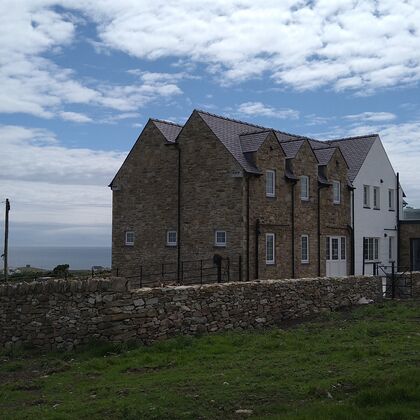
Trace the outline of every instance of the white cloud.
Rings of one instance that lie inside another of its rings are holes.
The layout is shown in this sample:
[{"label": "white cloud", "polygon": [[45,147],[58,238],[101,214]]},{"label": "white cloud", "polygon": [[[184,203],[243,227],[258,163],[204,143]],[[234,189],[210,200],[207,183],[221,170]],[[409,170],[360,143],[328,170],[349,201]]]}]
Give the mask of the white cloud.
[{"label": "white cloud", "polygon": [[45,182],[50,184],[95,185],[99,185],[105,188],[108,184],[117,170],[123,159],[123,154],[118,152],[94,150],[83,148],[67,148],[61,145],[53,133],[45,130],[15,126],[0,126],[0,133],[2,156],[3,163],[0,167],[0,180],[18,180],[36,182]]},{"label": "white cloud", "polygon": [[[27,224],[28,242],[40,240],[46,233],[37,231],[37,226],[49,226],[49,232],[55,225],[68,226],[73,230],[77,226],[102,232],[101,237],[109,238],[109,228],[111,221],[111,192],[107,186],[120,166],[126,154],[112,151],[96,151],[84,148],[65,148],[52,132],[43,129],[14,126],[0,126],[0,134],[2,161],[0,168],[0,197],[8,197],[12,204],[12,223],[18,227]],[[58,237],[54,239],[64,245]],[[97,244],[98,234],[95,238]]]},{"label": "white cloud", "polygon": [[348,120],[357,121],[379,122],[388,121],[396,119],[396,115],[392,113],[388,112],[363,112],[363,113],[348,115],[344,116],[343,118]]},{"label": "white cloud", "polygon": [[67,112],[63,111],[59,113],[60,117],[65,120],[79,123],[83,123],[92,122],[91,118],[81,113],[73,112]]},{"label": "white cloud", "polygon": [[239,105],[238,110],[239,113],[248,116],[253,116],[270,117],[282,119],[295,119],[299,118],[299,112],[293,109],[285,108],[276,109],[270,106],[264,104],[260,102],[247,102]]},{"label": "white cloud", "polygon": [[133,84],[117,85],[90,79],[85,80],[73,70],[59,66],[54,61],[55,56],[60,53],[61,49],[72,44],[77,36],[77,26],[86,24],[80,17],[67,11],[53,11],[52,7],[59,6],[77,9],[77,2],[44,0],[12,2],[5,0],[0,5],[0,113],[25,113],[44,118],[58,117],[77,122],[89,122],[89,117],[75,114],[65,109],[67,104],[82,104],[125,111],[134,111],[159,98],[167,99],[182,92],[175,82],[180,80],[180,74],[169,83],[170,74],[160,78],[158,73],[142,73],[140,79]]},{"label": "white cloud", "polygon": [[188,0],[144,2],[127,0],[98,2],[92,1],[72,2],[73,6],[82,9],[98,26],[98,34],[104,46],[122,51],[134,56],[152,60],[164,57],[176,57],[182,62],[202,62],[228,82],[237,82],[248,78],[268,74],[278,83],[300,89],[311,89],[329,84],[338,90],[348,89],[369,92],[375,89],[417,82],[420,78],[420,57],[417,50],[420,40],[420,10],[417,0],[397,2],[391,0],[355,2],[351,0],[321,0],[309,3],[294,0],[257,2],[250,0],[227,1],[221,0],[205,0],[201,2],[192,2]]}]

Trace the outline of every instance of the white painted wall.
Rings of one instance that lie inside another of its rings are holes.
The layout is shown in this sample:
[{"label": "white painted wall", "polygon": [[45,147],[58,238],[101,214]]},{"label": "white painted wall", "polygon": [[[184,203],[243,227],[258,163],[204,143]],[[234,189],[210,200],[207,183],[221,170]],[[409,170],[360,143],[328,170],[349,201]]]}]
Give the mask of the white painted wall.
[{"label": "white painted wall", "polygon": [[[393,259],[397,262],[397,224],[396,197],[397,193],[396,188],[396,175],[389,160],[381,141],[377,138],[371,148],[362,166],[353,183],[355,188],[354,193],[354,218],[355,240],[355,274],[362,274],[363,270],[363,237],[375,237],[379,238],[379,251],[378,260],[385,265],[389,265],[390,261],[388,257],[388,237],[393,236],[394,246]],[[370,185],[370,198],[371,208],[369,209],[363,207],[363,185]],[[380,210],[373,209],[373,187],[380,187]],[[395,202],[394,207],[395,211],[390,211],[388,204],[388,189],[395,189],[394,196]],[[373,265],[365,265],[365,274],[372,274]]]}]

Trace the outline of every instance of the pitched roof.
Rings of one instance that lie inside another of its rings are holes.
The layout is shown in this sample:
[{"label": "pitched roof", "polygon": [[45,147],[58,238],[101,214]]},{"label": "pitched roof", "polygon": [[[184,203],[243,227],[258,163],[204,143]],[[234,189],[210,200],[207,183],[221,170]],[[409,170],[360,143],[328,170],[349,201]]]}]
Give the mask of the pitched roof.
[{"label": "pitched roof", "polygon": [[182,125],[167,121],[155,119],[151,119],[151,120],[160,131],[168,142],[174,143],[182,128]]},{"label": "pitched roof", "polygon": [[239,134],[242,151],[243,153],[254,152],[258,150],[269,134],[271,130],[264,130],[251,133]]},{"label": "pitched roof", "polygon": [[[321,141],[316,139],[300,136],[226,117],[199,110],[194,110],[202,119],[243,168],[246,172],[260,174],[259,170],[250,159],[249,154],[258,150],[268,135],[270,131],[274,133],[282,146],[287,158],[293,158],[305,140],[309,142],[320,164],[327,164],[334,152],[333,148],[338,147],[343,155],[349,167],[349,180],[353,182],[363,163],[374,141],[378,138],[378,134]],[[161,132],[168,142],[174,143],[182,129],[181,125],[166,121],[152,119],[152,121]]]},{"label": "pitched roof", "polygon": [[374,142],[379,137],[376,133],[371,135],[353,137],[330,140],[327,143],[331,144],[332,146],[339,147],[349,167],[349,171],[348,173],[350,181],[353,182],[356,177]]},{"label": "pitched roof", "polygon": [[295,158],[298,152],[305,141],[306,140],[293,140],[291,141],[285,141],[281,142],[281,146],[287,158]]},{"label": "pitched roof", "polygon": [[327,165],[331,159],[336,149],[336,147],[323,147],[325,148],[320,148],[314,149],[314,152],[317,158],[320,165]]}]

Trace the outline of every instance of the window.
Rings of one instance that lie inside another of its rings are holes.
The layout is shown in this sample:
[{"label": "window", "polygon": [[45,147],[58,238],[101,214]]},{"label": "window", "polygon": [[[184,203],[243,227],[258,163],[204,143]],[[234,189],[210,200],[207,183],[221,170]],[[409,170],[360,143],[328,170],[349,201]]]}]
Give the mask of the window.
[{"label": "window", "polygon": [[308,235],[302,235],[301,238],[301,262],[304,263],[309,263],[309,239]]},{"label": "window", "polygon": [[275,234],[271,233],[267,233],[266,236],[266,264],[269,265],[274,265],[275,263]]},{"label": "window", "polygon": [[309,177],[307,176],[302,176],[300,177],[301,189],[300,194],[301,200],[309,200]]},{"label": "window", "polygon": [[340,204],[341,196],[341,185],[339,181],[333,181],[333,203],[336,204]]},{"label": "window", "polygon": [[364,190],[363,188],[364,194],[363,204],[365,208],[370,208],[370,186],[366,185],[364,185]]},{"label": "window", "polygon": [[394,252],[394,237],[390,236],[388,240],[388,255],[389,261],[393,261],[394,257],[393,258]]},{"label": "window", "polygon": [[380,188],[378,187],[374,187],[373,190],[373,205],[374,209],[380,209]]},{"label": "window", "polygon": [[364,238],[364,259],[367,261],[374,261],[378,260],[379,248],[379,238]]},{"label": "window", "polygon": [[394,197],[394,191],[393,189],[389,189],[388,192],[388,200],[389,210],[395,210],[394,203],[395,202]]},{"label": "window", "polygon": [[266,173],[266,196],[269,197],[275,197],[275,184],[276,174],[274,170],[267,170]]},{"label": "window", "polygon": [[226,231],[218,230],[216,230],[215,233],[215,246],[220,247],[225,247],[226,245],[227,240],[226,235]]},{"label": "window", "polygon": [[341,237],[341,260],[345,260],[346,258],[346,239],[345,237]]},{"label": "window", "polygon": [[177,231],[173,230],[168,230],[167,233],[166,238],[166,242],[167,246],[177,246]]},{"label": "window", "polygon": [[339,239],[337,238],[331,238],[331,252],[332,260],[338,260],[339,258]]},{"label": "window", "polygon": [[134,242],[135,236],[133,231],[126,231],[125,234],[125,245],[132,246],[134,245]]}]

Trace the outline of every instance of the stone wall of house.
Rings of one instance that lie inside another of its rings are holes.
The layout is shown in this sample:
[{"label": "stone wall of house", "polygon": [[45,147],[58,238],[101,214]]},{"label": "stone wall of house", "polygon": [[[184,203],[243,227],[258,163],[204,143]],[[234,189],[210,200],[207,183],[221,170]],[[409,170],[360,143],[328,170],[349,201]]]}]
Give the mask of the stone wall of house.
[{"label": "stone wall of house", "polygon": [[345,278],[322,278],[291,280],[269,280],[206,285],[202,286],[186,286],[146,289],[130,289],[126,278],[94,279],[83,281],[53,280],[46,282],[0,284],[0,348],[24,345],[46,348],[59,348],[66,349],[95,340],[103,340],[113,342],[125,342],[132,340],[147,343],[179,334],[190,335],[235,329],[240,330],[261,328],[278,324],[285,320],[299,318],[360,303],[367,300],[380,300],[381,286],[380,279],[372,277],[349,277]]},{"label": "stone wall of house", "polygon": [[[274,134],[270,133],[255,155],[255,164],[262,172],[262,176],[250,176],[249,183],[250,203],[249,207],[250,229],[250,279],[256,279],[256,222],[258,218],[260,222],[258,241],[258,278],[288,278],[292,277],[291,262],[291,184],[285,180],[285,155]],[[275,265],[266,265],[266,233],[275,233]],[[275,197],[266,197],[266,170],[275,170]]]},{"label": "stone wall of house", "polygon": [[[143,264],[143,275],[146,281],[149,272],[161,271],[161,263],[176,263],[177,255],[176,247],[166,246],[166,231],[177,229],[177,177],[178,153],[174,145],[168,145],[160,130],[150,121],[146,126],[115,179],[114,183],[118,189],[113,192],[112,260],[114,272],[118,269],[119,276],[137,275]],[[125,231],[133,231],[135,236],[134,245],[125,245]],[[167,265],[166,270],[176,270],[175,266]]]},{"label": "stone wall of house", "polygon": [[349,229],[351,222],[351,191],[348,185],[348,169],[347,164],[337,147],[326,168],[325,174],[329,182],[336,181],[340,181],[340,186],[341,196],[339,204],[334,204],[333,199],[333,186],[320,189],[320,200],[321,244],[320,248],[321,254],[321,276],[326,275],[326,238],[330,236],[346,237],[346,250],[347,274],[351,273],[352,258],[351,246],[351,235]]},{"label": "stone wall of house", "polygon": [[[181,255],[182,261],[186,261],[183,266],[186,280],[199,273],[198,260],[204,259],[204,266],[211,266],[214,255],[218,254],[224,258],[229,257],[235,264],[235,275],[238,279],[238,257],[245,254],[244,213],[244,190],[245,180],[242,168],[227,149],[216,137],[198,113],[193,113],[178,139],[181,155],[181,229],[180,233]],[[215,246],[215,234],[216,230],[226,231],[226,246]]]},{"label": "stone wall of house", "polygon": [[420,239],[420,221],[412,220],[414,221],[405,221],[400,223],[400,251],[399,270],[404,271],[411,268],[411,239]]}]

